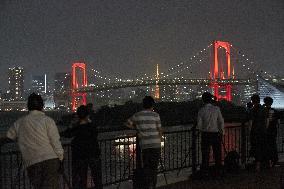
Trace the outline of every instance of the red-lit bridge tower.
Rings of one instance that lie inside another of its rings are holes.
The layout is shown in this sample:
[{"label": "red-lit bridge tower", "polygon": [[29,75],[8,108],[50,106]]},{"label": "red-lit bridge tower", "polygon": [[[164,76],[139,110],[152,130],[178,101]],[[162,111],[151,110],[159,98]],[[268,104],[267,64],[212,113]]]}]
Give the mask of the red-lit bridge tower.
[{"label": "red-lit bridge tower", "polygon": [[[227,42],[219,41],[214,41],[213,44],[213,50],[214,56],[213,65],[211,68],[211,77],[212,81],[211,85],[212,89],[213,87],[214,95],[217,99],[217,100],[224,99],[228,101],[232,101],[232,94],[231,96],[232,89],[232,85],[230,84],[222,84],[218,82],[218,80],[227,79],[233,79],[232,75],[231,74],[231,65],[230,50],[231,44]],[[226,53],[226,64],[227,70],[219,63],[218,56],[218,49],[221,49],[219,48],[224,48]],[[224,94],[220,94],[220,90],[224,91],[225,89],[225,96]]]},{"label": "red-lit bridge tower", "polygon": [[[72,68],[72,90],[71,94],[72,98],[72,111],[75,111],[78,106],[79,105],[84,104],[82,105],[86,105],[87,99],[86,100],[87,93],[77,93],[76,90],[77,89],[80,87],[85,87],[87,86],[87,82],[86,67],[85,63],[79,62],[75,63],[73,63]],[[83,76],[82,80],[78,80],[76,72],[77,67],[82,72],[82,76]],[[81,81],[81,85],[79,85],[79,81]],[[81,103],[80,101],[81,98]]]}]

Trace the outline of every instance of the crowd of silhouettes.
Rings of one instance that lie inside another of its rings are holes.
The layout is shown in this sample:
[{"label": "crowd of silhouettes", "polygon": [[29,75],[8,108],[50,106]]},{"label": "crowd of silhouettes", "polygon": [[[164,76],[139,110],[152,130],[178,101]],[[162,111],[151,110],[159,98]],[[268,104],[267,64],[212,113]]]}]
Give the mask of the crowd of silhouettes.
[{"label": "crowd of silhouettes", "polygon": [[[87,188],[88,172],[89,168],[96,189],[103,189],[102,179],[101,156],[101,152],[98,141],[97,118],[99,114],[95,114],[92,103],[78,107],[77,112],[72,114],[70,124],[65,131],[59,133],[55,122],[50,118],[44,114],[43,109],[44,104],[40,95],[33,93],[28,98],[28,105],[29,114],[17,120],[7,133],[7,137],[0,139],[0,145],[17,140],[23,159],[24,165],[27,169],[27,172],[32,184],[35,189],[47,188],[56,189],[59,187],[58,171],[61,167],[64,156],[64,152],[60,141],[60,137],[71,138],[72,162],[72,189],[82,189]],[[136,130],[138,145],[137,147],[140,151],[141,158],[136,170],[136,188],[155,188],[157,181],[157,171],[161,153],[162,129],[160,115],[154,109],[155,100],[150,96],[146,96],[143,100],[143,109],[132,106],[133,112],[135,109],[137,113],[125,115],[130,119],[127,119],[126,126]],[[274,100],[270,97],[264,98],[264,105],[260,104],[260,96],[256,94],[251,97],[251,102],[247,104],[247,117],[250,127],[250,156],[254,157],[255,161],[255,168],[258,172],[262,167],[272,167],[277,163],[278,158],[276,138],[277,134],[277,127],[279,124],[279,114],[272,106]],[[222,165],[221,158],[221,151],[222,138],[224,134],[224,119],[219,106],[221,105],[211,93],[205,92],[202,96],[203,106],[199,107],[198,114],[194,114],[196,118],[197,127],[200,131],[201,135],[201,140],[202,162],[201,168],[205,175],[209,167],[209,161],[210,147],[212,147],[215,160],[215,165],[219,171]],[[164,109],[159,106],[158,112],[169,111]]]},{"label": "crowd of silhouettes", "polygon": [[251,102],[250,107],[248,107],[249,120],[250,130],[250,156],[254,157],[255,161],[255,167],[256,171],[258,171],[265,167],[271,167],[275,165],[278,160],[277,145],[276,141],[277,133],[277,127],[280,122],[280,118],[279,114],[275,109],[271,107],[273,103],[273,99],[270,97],[264,97],[264,105],[260,105],[260,99],[259,95],[255,94],[251,98]]}]

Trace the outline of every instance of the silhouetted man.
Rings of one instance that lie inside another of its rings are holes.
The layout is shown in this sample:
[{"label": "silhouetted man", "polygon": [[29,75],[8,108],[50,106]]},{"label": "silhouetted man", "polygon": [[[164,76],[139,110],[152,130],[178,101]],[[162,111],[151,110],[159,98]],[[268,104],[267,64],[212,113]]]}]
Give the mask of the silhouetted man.
[{"label": "silhouetted man", "polygon": [[33,93],[28,97],[28,105],[29,114],[17,120],[13,125],[8,131],[6,141],[10,140],[18,142],[19,147],[22,154],[24,166],[27,168],[27,172],[32,185],[34,189],[59,189],[59,176],[60,160],[62,161],[64,152],[59,139],[60,139],[57,127],[55,124],[54,120],[47,116],[42,112],[44,104],[41,96]]},{"label": "silhouetted man", "polygon": [[212,146],[215,161],[215,165],[218,171],[219,168],[220,170],[221,164],[221,148],[222,136],[224,133],[224,120],[220,111],[219,107],[212,105],[213,100],[214,100],[212,95],[208,92],[204,92],[202,96],[202,99],[204,103],[204,106],[199,110],[198,114],[197,127],[201,132],[201,140],[202,162],[202,167],[201,167],[204,172],[207,172],[209,167],[209,157],[210,147]]},{"label": "silhouetted man", "polygon": [[268,160],[267,159],[267,151],[266,130],[266,115],[264,107],[260,104],[260,99],[259,95],[256,94],[252,95],[251,99],[253,106],[250,112],[249,121],[249,123],[251,128],[250,135],[250,143],[251,147],[250,151],[250,155],[255,158],[256,168],[255,166],[256,171],[259,171],[261,167],[260,167],[262,162],[263,163]]},{"label": "silhouetted man", "polygon": [[278,161],[278,154],[276,138],[277,136],[277,127],[280,123],[280,119],[279,114],[275,109],[271,107],[273,103],[273,99],[270,97],[265,97],[263,101],[264,101],[264,105],[266,113],[266,130],[267,148],[268,146],[267,153],[267,158],[269,162],[269,167],[271,167],[275,165]]},{"label": "silhouetted man", "polygon": [[142,159],[142,163],[143,174],[139,179],[143,179],[143,185],[138,187],[145,189],[155,188],[157,181],[157,174],[158,164],[160,159],[162,134],[161,123],[159,114],[153,111],[154,99],[150,96],[146,96],[143,100],[143,106],[144,110],[136,113],[127,121],[127,126],[130,128],[135,128],[137,131],[139,141],[139,145],[141,149]]},{"label": "silhouetted man", "polygon": [[72,181],[73,189],[83,189],[87,188],[88,168],[90,168],[93,180],[95,185],[95,189],[103,189],[102,182],[101,157],[101,154],[98,141],[98,133],[96,128],[90,120],[89,117],[89,111],[86,106],[82,105],[77,109],[77,113],[79,120],[78,124],[73,127],[68,129],[60,134],[61,136],[69,138],[73,138],[71,143],[72,155]]}]

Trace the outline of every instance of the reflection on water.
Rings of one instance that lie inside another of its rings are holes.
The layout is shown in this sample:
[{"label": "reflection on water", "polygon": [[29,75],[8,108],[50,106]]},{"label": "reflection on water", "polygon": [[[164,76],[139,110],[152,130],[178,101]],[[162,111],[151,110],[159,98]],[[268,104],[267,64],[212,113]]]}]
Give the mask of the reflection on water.
[{"label": "reflection on water", "polygon": [[[128,138],[121,138],[115,139],[115,144],[114,142],[116,152],[114,153],[124,155],[124,154],[127,150],[129,152],[128,156],[129,155],[133,157],[135,152],[136,152],[136,137],[130,137],[124,136]],[[162,138],[161,144],[161,148],[163,149],[165,142],[166,137],[164,135]]]}]

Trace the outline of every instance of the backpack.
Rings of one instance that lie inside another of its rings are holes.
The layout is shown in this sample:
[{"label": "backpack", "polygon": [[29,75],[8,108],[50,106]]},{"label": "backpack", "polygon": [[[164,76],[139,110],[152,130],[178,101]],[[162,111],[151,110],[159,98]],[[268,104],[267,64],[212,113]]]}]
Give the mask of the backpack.
[{"label": "backpack", "polygon": [[240,156],[236,150],[235,150],[228,152],[224,160],[224,167],[227,172],[234,173],[238,172],[240,168],[239,162],[240,158]]}]

